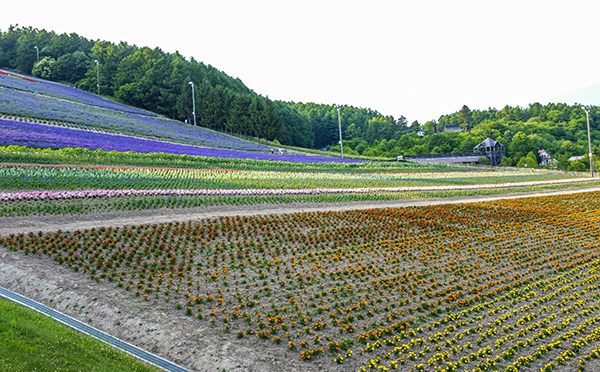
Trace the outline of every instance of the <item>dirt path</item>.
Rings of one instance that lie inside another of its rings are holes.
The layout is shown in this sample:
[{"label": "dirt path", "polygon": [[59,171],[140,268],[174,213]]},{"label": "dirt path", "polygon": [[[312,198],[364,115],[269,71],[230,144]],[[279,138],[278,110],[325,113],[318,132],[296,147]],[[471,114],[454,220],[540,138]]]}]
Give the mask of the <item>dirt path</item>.
[{"label": "dirt path", "polygon": [[[254,338],[236,339],[234,333],[215,332],[206,321],[201,321],[184,315],[183,311],[174,309],[173,305],[157,304],[134,297],[129,293],[106,282],[96,283],[80,273],[65,269],[47,257],[32,257],[0,247],[0,286],[26,296],[127,341],[175,362],[193,371],[249,371],[254,372],[287,371],[343,371],[342,366],[321,366],[319,361],[312,364],[302,362],[297,354],[290,355],[284,347],[272,347]],[[194,220],[216,216],[247,215],[321,211],[339,211],[356,209],[417,206],[438,204],[471,202],[595,191],[600,191],[600,187],[584,187],[551,191],[513,194],[383,202],[332,204],[307,204],[235,206],[173,210],[158,210],[96,215],[0,219],[0,234],[33,231],[73,230],[92,227]]]},{"label": "dirt path", "polygon": [[361,209],[390,208],[431,205],[489,201],[503,199],[531,197],[567,194],[594,191],[600,191],[600,186],[509,194],[468,196],[425,199],[416,199],[396,201],[383,201],[340,203],[297,203],[277,205],[271,204],[265,204],[245,206],[235,206],[231,205],[177,209],[159,209],[136,211],[124,211],[98,214],[74,215],[33,216],[10,218],[0,218],[0,235],[41,231],[45,232],[61,230],[66,231],[99,227],[134,225],[180,221],[197,220],[222,216],[281,214],[303,212],[342,211]]}]

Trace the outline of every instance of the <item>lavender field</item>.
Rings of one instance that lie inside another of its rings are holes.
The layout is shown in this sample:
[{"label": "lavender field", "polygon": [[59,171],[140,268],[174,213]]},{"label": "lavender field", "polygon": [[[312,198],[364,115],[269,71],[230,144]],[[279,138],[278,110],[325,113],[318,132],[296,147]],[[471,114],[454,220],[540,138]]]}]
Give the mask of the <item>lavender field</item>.
[{"label": "lavender field", "polygon": [[[42,127],[51,124],[136,137],[152,139],[179,144],[246,151],[269,152],[270,147],[198,127],[188,125],[156,115],[156,114],[117,103],[74,88],[38,79],[23,78],[7,73],[0,73],[0,114],[6,118],[20,117],[23,121],[36,122],[43,125],[35,127],[37,132]],[[23,139],[23,132],[34,128],[20,123],[17,130],[14,123],[10,125],[3,123],[2,130],[5,135],[0,141],[0,145],[16,144],[17,138]],[[78,147],[108,149],[104,143],[93,143],[100,137],[89,134],[89,138],[85,140],[86,132],[75,135],[83,145]],[[60,141],[53,143],[47,138],[44,142],[32,137],[33,142],[39,143],[38,147],[42,146],[55,148],[69,146]],[[144,152],[142,142],[137,141],[134,147],[125,149],[115,144],[121,151],[139,151]],[[52,130],[48,129],[42,132],[47,136]],[[174,153],[186,153],[190,150],[181,150]],[[169,144],[162,144],[161,148],[167,149]],[[44,145],[45,141],[50,141],[50,146]],[[11,131],[21,132],[7,135]],[[156,148],[155,140],[151,147]]]},{"label": "lavender field", "polygon": [[48,81],[40,78],[28,77],[11,73],[0,69],[0,87],[5,88],[13,89],[41,96],[45,96],[62,99],[105,108],[151,116],[159,116],[152,112],[121,104],[70,86]]},{"label": "lavender field", "polygon": [[[107,151],[146,153],[161,153],[180,154],[211,157],[295,162],[312,163],[343,162],[362,162],[361,160],[351,159],[343,159],[324,156],[294,155],[283,155],[255,152],[203,147],[171,143],[103,133],[99,133],[74,129],[0,119],[0,144],[4,146],[14,145],[35,148],[84,148],[92,150],[100,149]],[[224,138],[233,138],[224,136]]]}]

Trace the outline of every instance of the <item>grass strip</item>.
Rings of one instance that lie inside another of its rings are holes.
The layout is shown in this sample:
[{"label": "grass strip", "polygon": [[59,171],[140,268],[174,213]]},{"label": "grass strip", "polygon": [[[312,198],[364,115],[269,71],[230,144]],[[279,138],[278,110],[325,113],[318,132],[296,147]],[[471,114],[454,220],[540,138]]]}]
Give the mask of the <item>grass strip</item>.
[{"label": "grass strip", "polygon": [[0,299],[0,370],[5,372],[18,371],[154,371],[160,371],[160,369],[148,365],[125,353],[109,345],[74,330],[54,320],[25,307],[4,299]]}]

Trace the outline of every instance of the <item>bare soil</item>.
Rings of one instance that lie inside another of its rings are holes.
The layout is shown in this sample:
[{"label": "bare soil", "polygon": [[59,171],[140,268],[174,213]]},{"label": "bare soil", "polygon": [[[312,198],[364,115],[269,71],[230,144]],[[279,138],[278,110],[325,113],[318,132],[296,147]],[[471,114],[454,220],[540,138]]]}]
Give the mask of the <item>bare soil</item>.
[{"label": "bare soil", "polygon": [[[289,357],[284,348],[268,347],[254,338],[235,339],[234,334],[220,334],[204,322],[189,322],[190,318],[168,306],[132,298],[128,293],[106,282],[97,283],[85,278],[79,273],[62,268],[48,257],[25,257],[21,251],[16,253],[0,246],[0,286],[28,297],[98,328],[106,332],[195,371],[326,371],[317,362],[313,364],[304,363],[298,357]],[[86,229],[103,226],[117,226],[195,220],[220,216],[271,214],[417,206],[450,203],[477,202],[501,199],[566,194],[580,192],[599,191],[600,187],[583,187],[562,190],[528,193],[387,202],[328,204],[301,204],[205,207],[185,209],[167,209],[84,215],[79,215],[0,218],[0,235],[27,232]]]}]

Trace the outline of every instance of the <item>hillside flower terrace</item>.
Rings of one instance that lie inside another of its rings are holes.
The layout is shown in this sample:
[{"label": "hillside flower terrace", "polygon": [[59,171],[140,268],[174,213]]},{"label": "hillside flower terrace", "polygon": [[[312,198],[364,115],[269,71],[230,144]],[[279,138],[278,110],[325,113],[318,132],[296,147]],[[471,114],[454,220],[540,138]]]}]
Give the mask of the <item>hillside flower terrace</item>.
[{"label": "hillside flower terrace", "polygon": [[[160,50],[93,40],[14,26],[3,34],[3,65],[36,77],[0,70],[0,254],[2,283],[79,315],[90,324],[102,318],[107,331],[193,369],[234,369],[278,370],[453,372],[600,371],[600,183],[577,165],[565,167],[563,159],[589,152],[582,145],[591,114],[593,134],[598,131],[598,109],[556,104],[471,111],[466,105],[457,113],[439,116],[438,127],[462,123],[468,131],[437,133],[434,120],[420,127],[367,108],[273,101],[209,65]],[[533,148],[542,147],[556,155],[561,171],[538,169]],[[294,148],[329,149],[316,155],[279,154],[275,140]],[[528,168],[476,168],[464,164],[520,165],[526,159]],[[13,366],[0,354],[0,370],[28,370]],[[34,63],[34,45],[45,53],[43,63]],[[91,295],[96,306],[73,304]],[[345,154],[372,161],[337,157],[338,144]],[[118,305],[118,319],[101,310]],[[75,365],[68,357],[60,355],[60,366]],[[43,80],[38,75],[67,82],[70,86]],[[61,57],[59,49],[78,51]],[[23,358],[28,367],[31,353]]]}]

